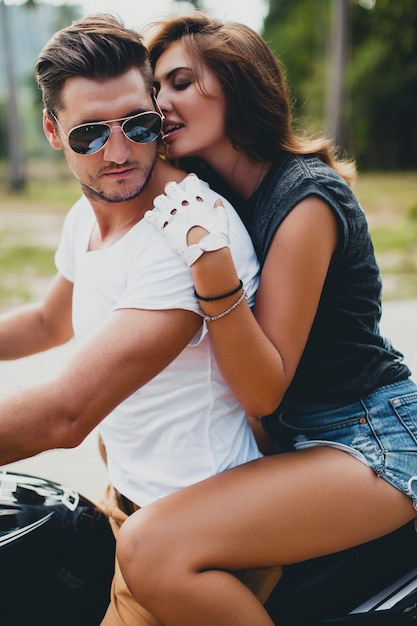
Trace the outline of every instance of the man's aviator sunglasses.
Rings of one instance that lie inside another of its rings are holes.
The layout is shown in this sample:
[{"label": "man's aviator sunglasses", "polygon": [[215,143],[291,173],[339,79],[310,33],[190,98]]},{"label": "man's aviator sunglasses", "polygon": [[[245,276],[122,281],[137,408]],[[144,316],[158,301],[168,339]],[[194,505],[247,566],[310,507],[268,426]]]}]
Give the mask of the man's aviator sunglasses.
[{"label": "man's aviator sunglasses", "polygon": [[59,121],[52,111],[48,111],[58,125],[73,151],[82,155],[89,155],[94,154],[101,150],[105,146],[109,139],[113,128],[110,124],[114,124],[120,122],[118,125],[127,139],[135,143],[145,144],[155,141],[160,135],[162,129],[163,117],[162,113],[155,111],[148,111],[125,118],[121,118],[94,123],[88,123],[76,126],[69,131],[67,136]]}]

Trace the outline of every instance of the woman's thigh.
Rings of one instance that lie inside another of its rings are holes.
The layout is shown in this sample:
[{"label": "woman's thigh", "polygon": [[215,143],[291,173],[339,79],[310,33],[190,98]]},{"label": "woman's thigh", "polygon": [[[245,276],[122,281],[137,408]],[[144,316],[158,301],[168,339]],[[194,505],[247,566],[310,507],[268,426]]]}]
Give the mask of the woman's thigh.
[{"label": "woman's thigh", "polygon": [[138,512],[128,525],[136,530],[141,543],[146,545],[146,549],[164,551],[168,563],[196,571],[215,568],[234,569],[290,563],[341,550],[386,534],[405,523],[416,515],[411,499],[377,475],[363,463],[345,452],[329,447],[314,447],[309,449],[266,457],[233,469],[180,491]]}]

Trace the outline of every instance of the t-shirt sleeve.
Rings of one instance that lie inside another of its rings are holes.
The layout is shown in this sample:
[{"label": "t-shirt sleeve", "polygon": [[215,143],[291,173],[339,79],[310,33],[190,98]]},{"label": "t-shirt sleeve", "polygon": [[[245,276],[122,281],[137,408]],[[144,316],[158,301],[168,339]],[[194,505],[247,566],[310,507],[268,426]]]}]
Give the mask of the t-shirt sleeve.
[{"label": "t-shirt sleeve", "polygon": [[130,258],[126,260],[126,284],[113,309],[130,308],[139,308],[153,310],[184,309],[199,313],[198,304],[195,297],[192,277],[190,269],[181,259],[166,243],[161,234],[151,225],[142,221],[138,226],[141,232],[138,241],[139,246],[131,246]]},{"label": "t-shirt sleeve", "polygon": [[81,196],[79,200],[72,207],[65,217],[59,244],[55,254],[55,265],[59,273],[70,282],[74,282],[75,278],[76,264],[76,250],[82,248],[87,251],[90,236],[94,221],[94,217],[92,208],[85,196]]}]

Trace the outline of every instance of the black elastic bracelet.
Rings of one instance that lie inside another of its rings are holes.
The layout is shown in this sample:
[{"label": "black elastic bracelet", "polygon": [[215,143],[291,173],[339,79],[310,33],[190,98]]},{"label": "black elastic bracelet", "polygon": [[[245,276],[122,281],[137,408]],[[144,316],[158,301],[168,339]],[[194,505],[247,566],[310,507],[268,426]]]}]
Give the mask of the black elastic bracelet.
[{"label": "black elastic bracelet", "polygon": [[198,300],[206,301],[204,302],[216,301],[224,299],[235,294],[243,287],[243,283],[242,280],[239,280],[239,286],[231,291],[227,293],[218,296],[212,297],[204,297],[198,294],[194,288],[194,292],[195,296]]}]

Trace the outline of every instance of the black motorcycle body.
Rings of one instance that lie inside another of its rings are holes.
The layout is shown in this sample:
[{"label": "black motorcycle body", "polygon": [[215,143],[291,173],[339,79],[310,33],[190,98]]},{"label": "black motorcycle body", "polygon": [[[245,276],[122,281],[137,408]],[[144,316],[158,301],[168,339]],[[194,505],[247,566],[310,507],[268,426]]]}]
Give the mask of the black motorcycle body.
[{"label": "black motorcycle body", "polygon": [[109,592],[114,569],[115,541],[107,518],[94,504],[74,491],[57,483],[40,478],[12,472],[0,471],[0,623],[4,626],[94,626],[100,624],[109,602]]},{"label": "black motorcycle body", "polygon": [[[76,492],[60,484],[37,477],[0,470],[0,623],[5,626],[99,626],[108,606],[111,582],[114,569],[115,542],[108,520],[96,505]],[[266,608],[277,626],[391,626],[417,625],[417,540],[416,523],[412,521],[389,535],[343,552],[284,567],[283,576],[266,603]]]}]

